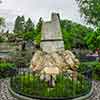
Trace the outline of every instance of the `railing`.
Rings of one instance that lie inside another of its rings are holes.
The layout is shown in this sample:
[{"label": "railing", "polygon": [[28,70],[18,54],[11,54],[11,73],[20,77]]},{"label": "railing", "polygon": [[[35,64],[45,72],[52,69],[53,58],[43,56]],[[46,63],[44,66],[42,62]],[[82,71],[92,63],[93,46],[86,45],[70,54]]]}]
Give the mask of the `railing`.
[{"label": "railing", "polygon": [[[78,79],[76,81],[72,79],[71,78],[69,74],[67,73],[66,73],[62,75],[58,76],[57,80],[54,82],[58,85],[55,85],[55,87],[50,88],[47,86],[48,82],[46,84],[38,78],[35,79],[35,78],[34,74],[29,70],[31,69],[19,69],[21,68],[17,69],[16,75],[11,78],[11,86],[12,90],[21,95],[32,98],[46,100],[52,100],[50,99],[54,100],[54,99],[58,100],[71,99],[86,95],[87,94],[90,92],[92,84],[92,70],[88,69],[87,71],[80,73],[79,71],[78,75]],[[59,82],[60,84],[57,83]]]},{"label": "railing", "polygon": [[99,57],[100,59],[100,56],[80,56],[79,58],[81,62],[94,61],[96,61]]}]

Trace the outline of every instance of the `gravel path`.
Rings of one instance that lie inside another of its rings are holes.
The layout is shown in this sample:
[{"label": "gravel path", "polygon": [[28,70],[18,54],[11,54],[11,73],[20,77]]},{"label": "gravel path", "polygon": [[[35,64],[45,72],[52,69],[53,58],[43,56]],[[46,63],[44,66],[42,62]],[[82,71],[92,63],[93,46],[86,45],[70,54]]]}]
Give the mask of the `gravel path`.
[{"label": "gravel path", "polygon": [[[8,90],[7,86],[8,80],[6,79],[1,79],[0,82],[0,100],[19,100],[15,98],[11,96],[11,95]],[[100,81],[93,81],[94,87],[94,91],[91,97],[86,100],[100,100]]]},{"label": "gravel path", "polygon": [[88,100],[100,100],[100,81],[93,81],[93,86],[94,90],[91,96]]},{"label": "gravel path", "polygon": [[15,98],[11,96],[11,95],[8,90],[7,86],[8,80],[6,79],[7,80],[1,79],[0,82],[0,100],[19,100]]}]

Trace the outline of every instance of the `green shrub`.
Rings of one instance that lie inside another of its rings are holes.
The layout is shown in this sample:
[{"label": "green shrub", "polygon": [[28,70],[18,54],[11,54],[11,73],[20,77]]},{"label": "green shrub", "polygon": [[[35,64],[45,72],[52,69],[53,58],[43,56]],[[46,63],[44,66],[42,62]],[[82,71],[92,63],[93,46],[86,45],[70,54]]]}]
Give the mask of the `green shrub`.
[{"label": "green shrub", "polygon": [[15,51],[17,52],[13,54],[12,58],[12,62],[16,64],[17,67],[29,67],[30,66],[30,62],[32,58],[33,55],[32,54],[33,50],[29,49],[31,50],[21,51]]},{"label": "green shrub", "polygon": [[3,62],[1,63],[0,64],[0,78],[3,78],[11,76],[13,73],[14,75],[16,65],[11,63]]},{"label": "green shrub", "polygon": [[100,74],[98,75],[95,73],[93,73],[93,79],[95,80],[99,80],[100,82]]},{"label": "green shrub", "polygon": [[94,79],[96,80],[100,80],[100,63],[99,63],[95,66],[94,73]]},{"label": "green shrub", "polygon": [[100,80],[100,63],[96,61],[90,61],[92,62],[88,61],[90,62],[81,62],[81,63],[79,67],[79,71],[82,72],[86,71],[88,69],[92,69],[93,75],[93,79],[96,80]]},{"label": "green shrub", "polygon": [[38,34],[35,38],[34,40],[37,45],[40,45],[41,39],[41,34]]},{"label": "green shrub", "polygon": [[0,70],[4,70],[14,68],[15,66],[15,64],[11,63],[0,63]]},{"label": "green shrub", "polygon": [[100,63],[96,64],[95,69],[94,67],[95,71],[100,71]]},{"label": "green shrub", "polygon": [[79,71],[82,72],[86,71],[88,69],[92,69],[94,72],[95,68],[95,66],[99,63],[96,61],[91,61],[87,62],[81,62],[81,64],[79,66]]},{"label": "green shrub", "polygon": [[4,42],[4,37],[3,39],[1,35],[0,37],[0,42]]}]

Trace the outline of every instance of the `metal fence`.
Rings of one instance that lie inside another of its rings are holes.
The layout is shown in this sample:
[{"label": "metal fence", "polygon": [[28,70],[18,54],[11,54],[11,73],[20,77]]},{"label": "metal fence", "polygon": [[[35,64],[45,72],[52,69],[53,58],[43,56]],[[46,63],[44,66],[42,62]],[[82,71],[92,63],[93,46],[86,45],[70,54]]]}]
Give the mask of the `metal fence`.
[{"label": "metal fence", "polygon": [[92,70],[88,69],[87,70],[87,71],[80,73],[79,71],[78,76],[78,77],[77,81],[74,80],[69,78],[69,74],[67,73],[66,73],[59,77],[61,78],[58,77],[58,81],[55,81],[55,83],[60,82],[59,87],[55,86],[54,91],[53,88],[47,89],[46,90],[47,86],[43,81],[35,79],[34,78],[34,73],[31,73],[33,72],[29,70],[31,69],[22,68],[18,68],[14,76],[12,77],[11,78],[11,86],[12,90],[21,95],[32,98],[44,100],[55,100],[53,99],[60,100],[71,99],[79,97],[87,94],[91,90],[92,82]]},{"label": "metal fence", "polygon": [[79,58],[81,62],[94,61],[98,60],[100,57],[100,56],[80,56]]}]

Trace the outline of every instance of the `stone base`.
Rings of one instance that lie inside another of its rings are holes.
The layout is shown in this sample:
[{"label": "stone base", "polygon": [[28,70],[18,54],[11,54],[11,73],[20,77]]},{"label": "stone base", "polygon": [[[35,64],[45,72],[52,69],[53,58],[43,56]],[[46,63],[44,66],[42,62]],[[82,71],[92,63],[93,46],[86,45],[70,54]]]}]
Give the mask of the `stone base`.
[{"label": "stone base", "polygon": [[62,41],[42,41],[40,45],[41,48],[42,46],[42,50],[45,52],[49,53],[59,51],[64,50],[64,42]]},{"label": "stone base", "polygon": [[76,80],[77,78],[77,69],[79,62],[78,58],[77,60],[76,58],[72,52],[68,50],[64,50],[63,51],[48,53],[43,52],[45,51],[37,51],[34,55],[31,61],[31,63],[30,67],[32,71],[36,73],[37,73],[38,71],[39,75],[44,75],[44,74],[48,76],[48,75],[51,76],[55,76],[61,74],[59,73],[69,72],[69,73],[71,77],[71,78]]}]

